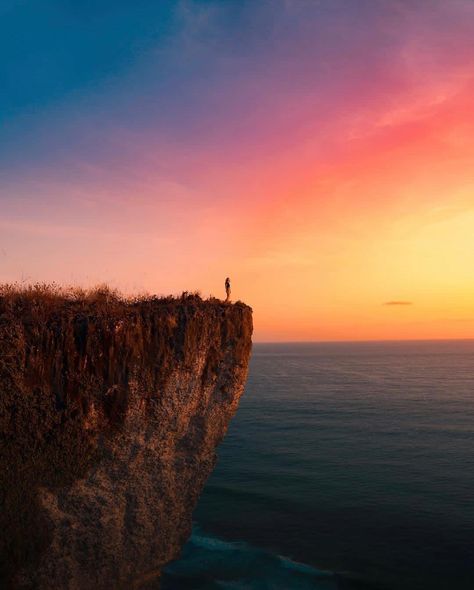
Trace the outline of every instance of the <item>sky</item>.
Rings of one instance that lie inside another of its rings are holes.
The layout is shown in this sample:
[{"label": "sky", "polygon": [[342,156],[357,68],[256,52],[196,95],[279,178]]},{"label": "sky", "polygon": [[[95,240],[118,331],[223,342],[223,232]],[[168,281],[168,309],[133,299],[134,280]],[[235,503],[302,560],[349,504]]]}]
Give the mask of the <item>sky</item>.
[{"label": "sky", "polygon": [[0,282],[43,282],[88,286],[105,282],[127,293],[146,292],[164,294],[200,290],[203,296],[224,296],[224,277],[232,278],[232,297],[254,307],[255,341],[474,338],[474,2],[470,0],[230,0],[156,2],[151,0],[0,0]]}]

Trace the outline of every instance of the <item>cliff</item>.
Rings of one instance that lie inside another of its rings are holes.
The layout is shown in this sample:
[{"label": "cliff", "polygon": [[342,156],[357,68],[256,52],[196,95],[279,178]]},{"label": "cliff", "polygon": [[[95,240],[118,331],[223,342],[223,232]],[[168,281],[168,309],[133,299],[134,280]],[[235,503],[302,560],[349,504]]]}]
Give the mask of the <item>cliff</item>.
[{"label": "cliff", "polygon": [[157,588],[161,566],[178,556],[180,548],[190,533],[192,512],[202,488],[216,461],[215,449],[223,437],[244,388],[251,347],[252,310],[244,304],[226,304],[216,300],[204,301],[195,296],[125,301],[101,290],[92,294],[64,294],[39,287],[18,293],[4,288],[0,295],[0,540],[0,586],[8,588],[74,590],[137,588]]}]

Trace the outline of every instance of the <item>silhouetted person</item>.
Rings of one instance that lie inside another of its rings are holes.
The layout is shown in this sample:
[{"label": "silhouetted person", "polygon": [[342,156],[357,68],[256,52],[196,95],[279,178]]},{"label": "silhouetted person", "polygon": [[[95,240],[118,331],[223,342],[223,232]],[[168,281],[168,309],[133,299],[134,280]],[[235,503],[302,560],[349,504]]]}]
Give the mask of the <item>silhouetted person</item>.
[{"label": "silhouetted person", "polygon": [[226,298],[226,302],[228,302],[230,300],[231,288],[230,279],[227,277],[225,281]]}]

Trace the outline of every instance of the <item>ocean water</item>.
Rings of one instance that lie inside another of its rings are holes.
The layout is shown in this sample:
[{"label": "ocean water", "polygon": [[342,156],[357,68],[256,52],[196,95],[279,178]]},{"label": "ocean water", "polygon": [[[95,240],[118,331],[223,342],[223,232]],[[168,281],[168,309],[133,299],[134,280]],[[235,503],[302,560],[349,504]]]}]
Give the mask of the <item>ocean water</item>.
[{"label": "ocean water", "polygon": [[238,411],[219,450],[219,460],[195,510],[195,530],[180,559],[167,567],[162,590],[193,589],[247,589],[251,590],[372,588],[410,590],[474,590],[474,341],[445,342],[330,343],[320,344],[254,344],[248,383]]}]

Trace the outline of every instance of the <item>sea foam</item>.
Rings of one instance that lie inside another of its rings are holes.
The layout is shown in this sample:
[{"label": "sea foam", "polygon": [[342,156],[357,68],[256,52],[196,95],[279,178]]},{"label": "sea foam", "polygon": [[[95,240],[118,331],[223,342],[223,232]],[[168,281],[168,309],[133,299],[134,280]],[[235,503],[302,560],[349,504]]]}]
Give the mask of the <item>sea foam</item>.
[{"label": "sea foam", "polygon": [[286,558],[243,542],[229,542],[206,533],[195,525],[191,538],[185,546],[180,559],[165,568],[162,586],[163,590],[172,590],[193,588],[197,590],[285,590],[289,588],[297,590],[336,590],[337,584],[334,574],[316,569],[308,565],[298,563]]}]

